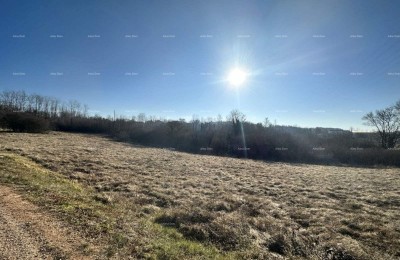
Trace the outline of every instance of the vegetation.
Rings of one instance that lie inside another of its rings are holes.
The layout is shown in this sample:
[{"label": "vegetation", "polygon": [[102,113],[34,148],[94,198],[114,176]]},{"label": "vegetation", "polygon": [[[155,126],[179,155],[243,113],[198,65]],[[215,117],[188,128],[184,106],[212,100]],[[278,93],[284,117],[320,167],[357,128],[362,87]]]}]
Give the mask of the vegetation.
[{"label": "vegetation", "polygon": [[29,95],[22,91],[12,91],[0,93],[0,121],[4,127],[21,132],[42,132],[47,130],[50,123],[50,129],[70,132],[91,133],[101,133],[120,141],[161,148],[165,148],[199,154],[216,155],[274,161],[331,164],[362,165],[366,166],[385,165],[400,166],[400,149],[396,144],[399,137],[399,119],[400,103],[387,109],[366,115],[365,120],[378,127],[379,136],[374,133],[356,133],[339,129],[329,128],[303,128],[288,126],[272,125],[267,118],[264,124],[256,124],[246,121],[246,116],[237,110],[233,110],[224,121],[220,115],[217,119],[200,119],[195,115],[189,123],[182,119],[178,120],[165,120],[148,117],[142,113],[130,119],[124,118],[104,118],[100,116],[87,116],[87,107],[76,101],[64,103],[56,99],[37,95]]},{"label": "vegetation", "polygon": [[3,122],[2,124],[7,128],[9,128],[16,132],[40,133],[45,132],[49,130],[49,121],[44,118],[36,117],[30,113],[20,112],[22,113],[14,112],[9,112],[4,114],[2,118]]},{"label": "vegetation", "polygon": [[365,115],[363,118],[366,122],[367,125],[374,126],[377,130],[379,134],[381,140],[381,144],[382,148],[394,148],[397,142],[400,138],[400,101],[396,103],[397,104],[384,109],[378,110],[375,113],[371,112]]},{"label": "vegetation", "polygon": [[[229,256],[222,254],[214,247],[201,244],[197,242],[188,240],[175,230],[170,228],[161,226],[153,222],[145,215],[140,217],[128,218],[128,214],[132,213],[132,208],[125,204],[126,200],[112,203],[92,187],[70,179],[56,172],[48,170],[28,159],[11,153],[1,152],[0,157],[0,182],[24,191],[24,196],[36,204],[54,213],[61,219],[70,224],[86,237],[86,241],[81,241],[82,246],[76,249],[88,257],[95,259],[118,258],[116,254],[126,256],[123,258],[169,259],[196,258],[201,257],[209,259],[224,259]],[[130,221],[130,229],[134,224],[141,236],[142,242],[137,241],[139,234],[128,236],[133,230],[125,230],[119,225],[121,221]],[[67,259],[69,255],[59,255],[56,259]],[[89,247],[91,243],[95,243],[95,247]],[[100,248],[100,252],[96,252],[96,248]]]},{"label": "vegetation", "polygon": [[16,133],[0,133],[0,181],[22,188],[39,204],[48,208],[89,236],[101,241],[103,257],[151,259],[275,259],[283,258],[294,259],[398,259],[400,255],[400,203],[399,199],[400,175],[398,168],[364,168],[263,162],[213,156],[204,156],[178,152],[165,149],[145,148],[112,141],[107,138],[90,135],[51,132],[47,135]]}]

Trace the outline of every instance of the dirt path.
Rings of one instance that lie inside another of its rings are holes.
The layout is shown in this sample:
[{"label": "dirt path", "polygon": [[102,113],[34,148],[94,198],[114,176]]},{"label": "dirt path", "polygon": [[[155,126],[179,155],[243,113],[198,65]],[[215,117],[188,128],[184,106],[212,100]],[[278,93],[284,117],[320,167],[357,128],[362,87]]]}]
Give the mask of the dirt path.
[{"label": "dirt path", "polygon": [[83,255],[83,247],[88,252],[95,252],[95,250],[84,244],[84,240],[77,234],[57,220],[47,214],[31,203],[21,198],[22,197],[8,187],[0,185],[0,259],[92,259],[96,258],[93,253],[87,253],[87,255]]}]

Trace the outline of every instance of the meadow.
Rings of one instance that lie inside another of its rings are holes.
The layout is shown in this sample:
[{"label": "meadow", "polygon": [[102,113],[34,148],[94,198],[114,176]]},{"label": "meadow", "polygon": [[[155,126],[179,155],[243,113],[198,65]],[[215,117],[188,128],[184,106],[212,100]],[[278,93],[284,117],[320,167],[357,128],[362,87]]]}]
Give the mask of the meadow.
[{"label": "meadow", "polygon": [[[1,132],[0,137],[0,152],[4,158],[0,170],[0,182],[19,189],[26,197],[74,227],[92,242],[105,247],[97,258],[192,259],[398,259],[400,255],[400,168],[368,168],[268,162],[184,153],[163,149],[150,148],[114,141],[99,135],[74,134],[57,132],[45,134],[31,134]],[[34,182],[42,172],[47,172],[42,182]],[[55,184],[52,173],[63,179]],[[35,167],[36,175],[26,174]],[[8,170],[6,165],[14,165],[14,170]]]}]

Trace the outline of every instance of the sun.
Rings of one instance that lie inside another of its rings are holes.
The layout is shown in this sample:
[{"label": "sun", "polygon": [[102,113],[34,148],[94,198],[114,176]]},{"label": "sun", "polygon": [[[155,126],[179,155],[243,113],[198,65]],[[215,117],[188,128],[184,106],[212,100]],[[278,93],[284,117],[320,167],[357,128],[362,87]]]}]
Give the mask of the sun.
[{"label": "sun", "polygon": [[242,69],[238,68],[233,68],[229,73],[227,79],[230,84],[236,87],[237,87],[244,84],[246,80],[248,75],[246,71]]}]

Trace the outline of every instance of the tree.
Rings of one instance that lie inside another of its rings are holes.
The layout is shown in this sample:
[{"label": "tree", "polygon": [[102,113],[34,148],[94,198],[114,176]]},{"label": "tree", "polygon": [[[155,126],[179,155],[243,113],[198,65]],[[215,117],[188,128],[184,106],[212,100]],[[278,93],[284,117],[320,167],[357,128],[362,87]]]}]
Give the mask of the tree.
[{"label": "tree", "polygon": [[264,127],[271,127],[272,125],[272,124],[267,116],[264,121]]},{"label": "tree", "polygon": [[240,133],[243,126],[243,124],[246,120],[246,116],[238,110],[232,110],[230,113],[229,117],[228,115],[228,121],[231,121],[233,126],[234,134],[236,135]]},{"label": "tree", "polygon": [[140,113],[137,117],[138,121],[144,123],[147,121],[146,114],[144,113]]},{"label": "tree", "polygon": [[231,111],[229,117],[228,115],[228,119],[230,122],[231,120],[233,124],[237,124],[241,122],[243,123],[246,119],[246,116],[238,110],[237,111],[236,109]]},{"label": "tree", "polygon": [[367,122],[365,124],[376,128],[380,137],[381,141],[381,146],[386,149],[389,148],[393,148],[396,144],[400,137],[400,101],[393,106],[380,110],[376,110],[375,113],[371,112],[365,115],[362,119]]},{"label": "tree", "polygon": [[394,106],[395,109],[398,116],[400,116],[400,100],[398,101],[397,102]]}]

